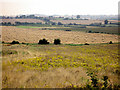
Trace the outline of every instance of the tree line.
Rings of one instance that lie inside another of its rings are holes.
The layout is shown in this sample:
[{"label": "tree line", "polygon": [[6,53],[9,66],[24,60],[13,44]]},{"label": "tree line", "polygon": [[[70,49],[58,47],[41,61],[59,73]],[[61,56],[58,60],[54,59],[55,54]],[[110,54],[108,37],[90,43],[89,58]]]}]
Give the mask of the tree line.
[{"label": "tree line", "polygon": [[[39,44],[43,44],[41,45],[46,44],[51,44],[48,42],[49,41],[44,38],[42,39],[40,39],[38,43]],[[61,44],[61,40],[59,39],[54,39],[54,44],[56,45]],[[17,41],[13,41],[9,44],[21,44]],[[22,42],[22,44],[27,44],[23,42]],[[4,43],[6,42],[1,42]]]}]

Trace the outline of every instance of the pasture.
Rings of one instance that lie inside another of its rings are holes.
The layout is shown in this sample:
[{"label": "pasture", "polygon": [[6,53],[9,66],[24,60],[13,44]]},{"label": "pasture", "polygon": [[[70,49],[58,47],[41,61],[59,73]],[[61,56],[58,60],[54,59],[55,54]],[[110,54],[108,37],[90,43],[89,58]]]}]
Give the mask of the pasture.
[{"label": "pasture", "polygon": [[109,87],[113,88],[119,85],[120,72],[118,46],[119,44],[103,44],[84,46],[86,45],[80,46],[59,45],[27,45],[19,44],[17,45],[3,44],[3,53],[2,59],[3,57],[2,68],[3,72],[2,73],[2,84],[3,88],[68,88],[66,87],[79,88],[86,87],[86,85],[88,85],[93,86],[91,78],[89,74],[93,73],[93,75],[97,75],[96,77],[98,81],[97,86],[102,87],[104,87],[103,75],[108,77],[108,82],[107,87]]}]

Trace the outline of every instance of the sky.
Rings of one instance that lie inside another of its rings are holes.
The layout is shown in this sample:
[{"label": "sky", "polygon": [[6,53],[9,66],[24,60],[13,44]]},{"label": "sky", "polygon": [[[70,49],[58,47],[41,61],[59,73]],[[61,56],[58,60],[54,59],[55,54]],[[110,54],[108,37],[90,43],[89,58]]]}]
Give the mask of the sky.
[{"label": "sky", "polygon": [[0,15],[6,15],[10,16],[13,15],[33,14],[37,14],[54,15],[117,15],[118,13],[118,4],[119,0],[0,0]]}]

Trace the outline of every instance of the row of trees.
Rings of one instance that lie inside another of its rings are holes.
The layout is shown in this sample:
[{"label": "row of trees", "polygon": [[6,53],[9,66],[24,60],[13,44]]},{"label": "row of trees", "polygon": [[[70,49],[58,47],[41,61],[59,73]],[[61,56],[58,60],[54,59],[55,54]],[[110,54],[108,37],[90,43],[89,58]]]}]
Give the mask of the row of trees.
[{"label": "row of trees", "polygon": [[[49,43],[46,39],[43,39],[39,40],[38,44],[49,44]],[[59,39],[54,39],[54,43],[55,45],[60,44],[61,44],[61,40]]]},{"label": "row of trees", "polygon": [[[67,20],[72,19],[70,17],[58,16],[59,17],[51,16],[47,16],[43,17],[43,16],[29,15],[21,15],[19,16],[14,16],[16,17],[8,16],[0,16],[0,19],[26,19],[24,18],[28,19],[27,18],[37,19],[41,19],[41,20],[46,18],[49,19],[57,19],[55,18],[63,19],[67,19],[65,20],[69,19]],[[80,19],[80,15],[76,15],[76,19]]]},{"label": "row of trees", "polygon": [[[42,39],[40,40],[39,40],[38,44],[43,44],[41,45],[45,44],[49,44],[49,43],[46,39]],[[54,44],[56,45],[61,44],[61,40],[59,39],[54,39]],[[12,41],[11,44],[19,44],[19,42],[17,41]],[[113,44],[112,40],[111,42],[110,40],[109,44]],[[86,45],[90,45],[87,43],[83,44]],[[1,42],[4,43],[4,42],[5,41]],[[24,44],[26,43],[21,43]]]},{"label": "row of trees", "polygon": [[[42,25],[44,24],[49,25],[79,25],[81,24],[74,23],[64,24],[60,22],[56,23],[57,22],[53,22],[48,19],[44,19],[45,23],[40,22],[38,23],[23,22],[15,22],[14,24],[10,22],[4,22],[0,23],[0,25],[6,26],[10,26],[21,25],[33,25],[37,24]],[[89,24],[89,26],[103,26],[102,23],[91,23],[93,24]],[[108,24],[108,22],[110,21],[106,20],[104,21],[104,25]],[[110,22],[110,24],[114,24],[112,23]]]},{"label": "row of trees", "polygon": [[39,23],[34,23],[22,22],[15,22],[14,24],[10,22],[4,22],[0,23],[0,25],[5,26],[11,26],[24,25],[28,25],[39,24],[43,24],[41,22]]},{"label": "row of trees", "polygon": [[64,24],[60,22],[56,23],[57,22],[49,22],[41,23],[43,22],[38,23],[34,23],[24,22],[15,22],[14,24],[10,22],[3,22],[1,23],[0,24],[0,25],[7,26],[14,26],[18,25],[16,26],[21,25],[33,25],[37,24],[42,25],[46,24],[47,25],[80,25],[75,23]]},{"label": "row of trees", "polygon": [[[49,44],[48,40],[44,39],[40,39],[42,40],[39,40],[38,44]],[[61,44],[61,40],[59,39],[54,39],[54,44],[56,45]],[[19,42],[17,41],[12,41],[11,44],[19,44]],[[21,43],[24,44],[26,43]]]}]

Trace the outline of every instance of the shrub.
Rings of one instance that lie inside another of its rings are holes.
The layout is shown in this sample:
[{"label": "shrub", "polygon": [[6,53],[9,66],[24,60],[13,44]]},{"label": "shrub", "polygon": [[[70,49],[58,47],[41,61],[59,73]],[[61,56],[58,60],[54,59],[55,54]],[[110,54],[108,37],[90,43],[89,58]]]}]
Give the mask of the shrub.
[{"label": "shrub", "polygon": [[88,31],[88,33],[92,33],[92,31]]},{"label": "shrub", "polygon": [[107,79],[108,81],[108,76],[103,76],[104,84],[103,82],[105,89],[108,85],[108,83]]},{"label": "shrub", "polygon": [[87,43],[83,44],[86,45],[90,45]]},{"label": "shrub", "polygon": [[109,43],[109,44],[113,44],[111,40]]},{"label": "shrub", "polygon": [[2,43],[5,43],[3,40]]},{"label": "shrub", "polygon": [[25,44],[23,41],[22,44]]},{"label": "shrub", "polygon": [[12,41],[11,45],[12,44],[19,44],[19,42],[17,41]]},{"label": "shrub", "polygon": [[64,25],[60,22],[58,22],[58,25]]},{"label": "shrub", "polygon": [[60,39],[54,39],[54,44],[57,44],[55,45],[60,44],[61,44],[60,41],[61,43]]},{"label": "shrub", "polygon": [[64,30],[67,31],[72,31],[70,30]]},{"label": "shrub", "polygon": [[45,39],[41,39],[43,40],[39,40],[38,44],[49,44],[49,42]]},{"label": "shrub", "polygon": [[92,81],[91,83],[93,86],[94,87],[99,87],[97,86],[98,82],[98,78],[96,77],[97,75],[95,73],[91,72],[92,73],[86,72],[88,77],[89,76],[90,76]]}]

